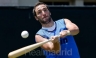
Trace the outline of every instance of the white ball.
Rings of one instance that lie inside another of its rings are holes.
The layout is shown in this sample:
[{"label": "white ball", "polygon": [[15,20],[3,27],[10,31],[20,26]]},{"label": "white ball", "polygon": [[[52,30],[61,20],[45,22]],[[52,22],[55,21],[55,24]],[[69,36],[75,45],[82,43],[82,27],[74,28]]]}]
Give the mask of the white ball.
[{"label": "white ball", "polygon": [[23,31],[21,34],[22,38],[27,38],[29,35],[28,31]]}]

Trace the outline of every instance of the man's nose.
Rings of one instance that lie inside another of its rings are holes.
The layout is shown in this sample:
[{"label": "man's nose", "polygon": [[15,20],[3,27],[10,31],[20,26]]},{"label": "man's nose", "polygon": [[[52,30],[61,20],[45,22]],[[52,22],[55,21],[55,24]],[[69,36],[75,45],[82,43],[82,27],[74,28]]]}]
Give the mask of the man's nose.
[{"label": "man's nose", "polygon": [[45,15],[45,12],[43,11],[42,10],[42,14]]}]

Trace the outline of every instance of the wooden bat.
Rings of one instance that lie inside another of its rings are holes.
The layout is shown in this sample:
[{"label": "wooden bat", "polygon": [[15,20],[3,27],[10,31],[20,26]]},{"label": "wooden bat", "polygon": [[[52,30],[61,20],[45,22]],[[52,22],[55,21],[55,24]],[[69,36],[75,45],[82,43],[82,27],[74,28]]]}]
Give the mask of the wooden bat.
[{"label": "wooden bat", "polygon": [[[8,56],[10,58],[16,58],[20,56],[29,52],[39,47],[48,42],[52,41],[52,39],[51,39],[41,42],[30,45],[26,46],[16,50],[9,53]],[[59,37],[60,37],[60,35],[56,36]]]}]

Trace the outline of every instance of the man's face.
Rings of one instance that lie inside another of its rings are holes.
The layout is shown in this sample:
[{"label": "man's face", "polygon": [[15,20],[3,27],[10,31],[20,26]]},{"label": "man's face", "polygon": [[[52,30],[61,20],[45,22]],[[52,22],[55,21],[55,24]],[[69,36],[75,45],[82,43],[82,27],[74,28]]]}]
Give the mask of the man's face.
[{"label": "man's face", "polygon": [[50,22],[51,20],[50,13],[46,5],[42,4],[38,6],[35,8],[36,15],[36,19],[40,22],[44,24],[46,24]]}]

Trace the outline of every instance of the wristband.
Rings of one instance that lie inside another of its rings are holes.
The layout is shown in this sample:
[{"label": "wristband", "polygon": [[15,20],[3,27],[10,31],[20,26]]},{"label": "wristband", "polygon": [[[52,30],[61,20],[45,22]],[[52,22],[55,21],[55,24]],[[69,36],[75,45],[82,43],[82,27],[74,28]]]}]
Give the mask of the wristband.
[{"label": "wristband", "polygon": [[68,29],[67,31],[67,35],[71,35],[71,33]]}]

